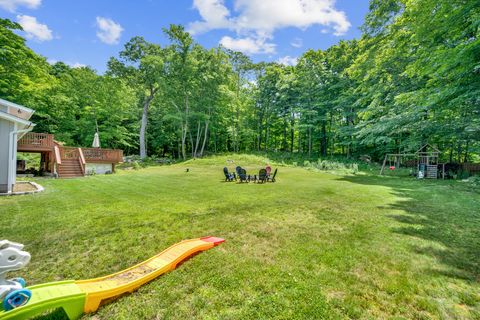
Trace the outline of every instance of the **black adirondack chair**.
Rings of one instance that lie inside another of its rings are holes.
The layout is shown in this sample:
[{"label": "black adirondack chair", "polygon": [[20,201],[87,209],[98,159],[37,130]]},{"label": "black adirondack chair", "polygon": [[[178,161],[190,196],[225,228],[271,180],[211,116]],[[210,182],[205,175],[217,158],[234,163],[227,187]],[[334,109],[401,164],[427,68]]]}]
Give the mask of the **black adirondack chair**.
[{"label": "black adirondack chair", "polygon": [[240,182],[248,182],[248,177],[246,173],[246,170],[242,168],[240,168],[238,172],[238,176],[240,180]]},{"label": "black adirondack chair", "polygon": [[226,167],[225,166],[223,170],[225,177],[225,181],[234,181],[236,178],[235,174],[233,173],[228,172],[228,168]]},{"label": "black adirondack chair", "polygon": [[265,169],[260,169],[259,172],[258,179],[258,183],[263,183],[267,181],[267,170]]},{"label": "black adirondack chair", "polygon": [[268,181],[274,182],[277,180],[275,180],[278,169],[275,169],[275,170],[272,176],[268,177],[267,180]]},{"label": "black adirondack chair", "polygon": [[242,168],[239,166],[238,165],[235,169],[237,175],[240,175]]}]

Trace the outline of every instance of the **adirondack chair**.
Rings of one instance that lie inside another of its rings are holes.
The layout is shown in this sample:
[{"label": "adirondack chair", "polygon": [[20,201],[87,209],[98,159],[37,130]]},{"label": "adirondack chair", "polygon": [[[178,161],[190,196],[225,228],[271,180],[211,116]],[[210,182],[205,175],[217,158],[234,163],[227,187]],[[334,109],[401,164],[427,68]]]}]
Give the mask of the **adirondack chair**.
[{"label": "adirondack chair", "polygon": [[235,169],[237,175],[240,175],[242,168],[239,166],[238,165]]},{"label": "adirondack chair", "polygon": [[275,182],[277,180],[275,180],[278,169],[275,169],[275,170],[272,176],[267,178],[267,181]]},{"label": "adirondack chair", "polygon": [[260,169],[259,172],[258,179],[258,183],[263,183],[267,181],[267,170],[265,169]]},{"label": "adirondack chair", "polygon": [[235,173],[232,173],[228,172],[228,168],[226,167],[225,166],[223,170],[225,177],[225,181],[234,181],[236,178]]},{"label": "adirondack chair", "polygon": [[265,169],[267,174],[267,178],[270,176],[271,172],[271,168],[268,164]]},{"label": "adirondack chair", "polygon": [[241,183],[244,182],[249,182],[248,177],[246,173],[246,170],[242,168],[240,168],[238,172],[239,172],[238,175],[239,178]]}]

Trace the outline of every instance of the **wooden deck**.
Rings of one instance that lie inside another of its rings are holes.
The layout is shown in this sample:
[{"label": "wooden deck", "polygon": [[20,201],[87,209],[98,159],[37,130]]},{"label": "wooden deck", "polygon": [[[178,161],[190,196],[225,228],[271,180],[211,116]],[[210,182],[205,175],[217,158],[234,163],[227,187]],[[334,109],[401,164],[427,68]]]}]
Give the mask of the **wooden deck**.
[{"label": "wooden deck", "polygon": [[[54,141],[54,135],[42,133],[31,133],[31,132],[24,135],[17,143],[17,150],[20,152],[52,152],[52,156],[55,152],[55,147],[57,147],[61,159],[70,159],[79,157],[79,148],[62,146]],[[90,163],[118,163],[123,161],[123,151],[116,149],[92,148],[80,148],[83,153],[85,162]]]},{"label": "wooden deck", "polygon": [[38,133],[33,133],[31,132],[26,134],[18,141],[17,146],[17,150],[21,152],[52,151],[55,145],[54,141],[54,137],[52,134]]}]

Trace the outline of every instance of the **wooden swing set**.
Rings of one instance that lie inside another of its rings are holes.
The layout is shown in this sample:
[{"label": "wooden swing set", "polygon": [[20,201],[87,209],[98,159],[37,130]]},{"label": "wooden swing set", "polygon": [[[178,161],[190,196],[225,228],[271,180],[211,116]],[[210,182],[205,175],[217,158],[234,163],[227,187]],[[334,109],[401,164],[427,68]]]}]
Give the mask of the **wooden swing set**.
[{"label": "wooden swing set", "polygon": [[418,178],[438,179],[438,169],[440,164],[442,168],[441,173],[442,180],[445,178],[445,163],[438,163],[440,152],[441,151],[427,144],[418,149],[415,153],[390,153],[386,154],[380,171],[380,175],[383,175],[388,161],[389,165],[389,169],[392,171],[400,167],[401,163],[406,163],[406,159],[413,158],[413,166],[414,170],[413,174]]}]

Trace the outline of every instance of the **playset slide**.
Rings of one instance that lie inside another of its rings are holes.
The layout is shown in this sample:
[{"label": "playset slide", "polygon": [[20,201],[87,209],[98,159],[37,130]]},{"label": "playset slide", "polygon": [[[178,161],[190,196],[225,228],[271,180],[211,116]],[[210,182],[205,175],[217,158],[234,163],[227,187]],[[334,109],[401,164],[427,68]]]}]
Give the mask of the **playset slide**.
[{"label": "playset slide", "polygon": [[40,314],[48,310],[63,308],[69,319],[76,319],[86,312],[93,312],[98,309],[102,301],[109,300],[126,293],[131,293],[144,284],[169,271],[175,269],[179,263],[196,253],[207,250],[223,242],[223,238],[209,237],[181,241],[155,256],[143,262],[125,270],[103,277],[88,280],[55,282],[37,285],[25,288],[31,291],[31,297],[26,304],[14,308],[8,311],[0,310],[0,319],[26,319]]}]

